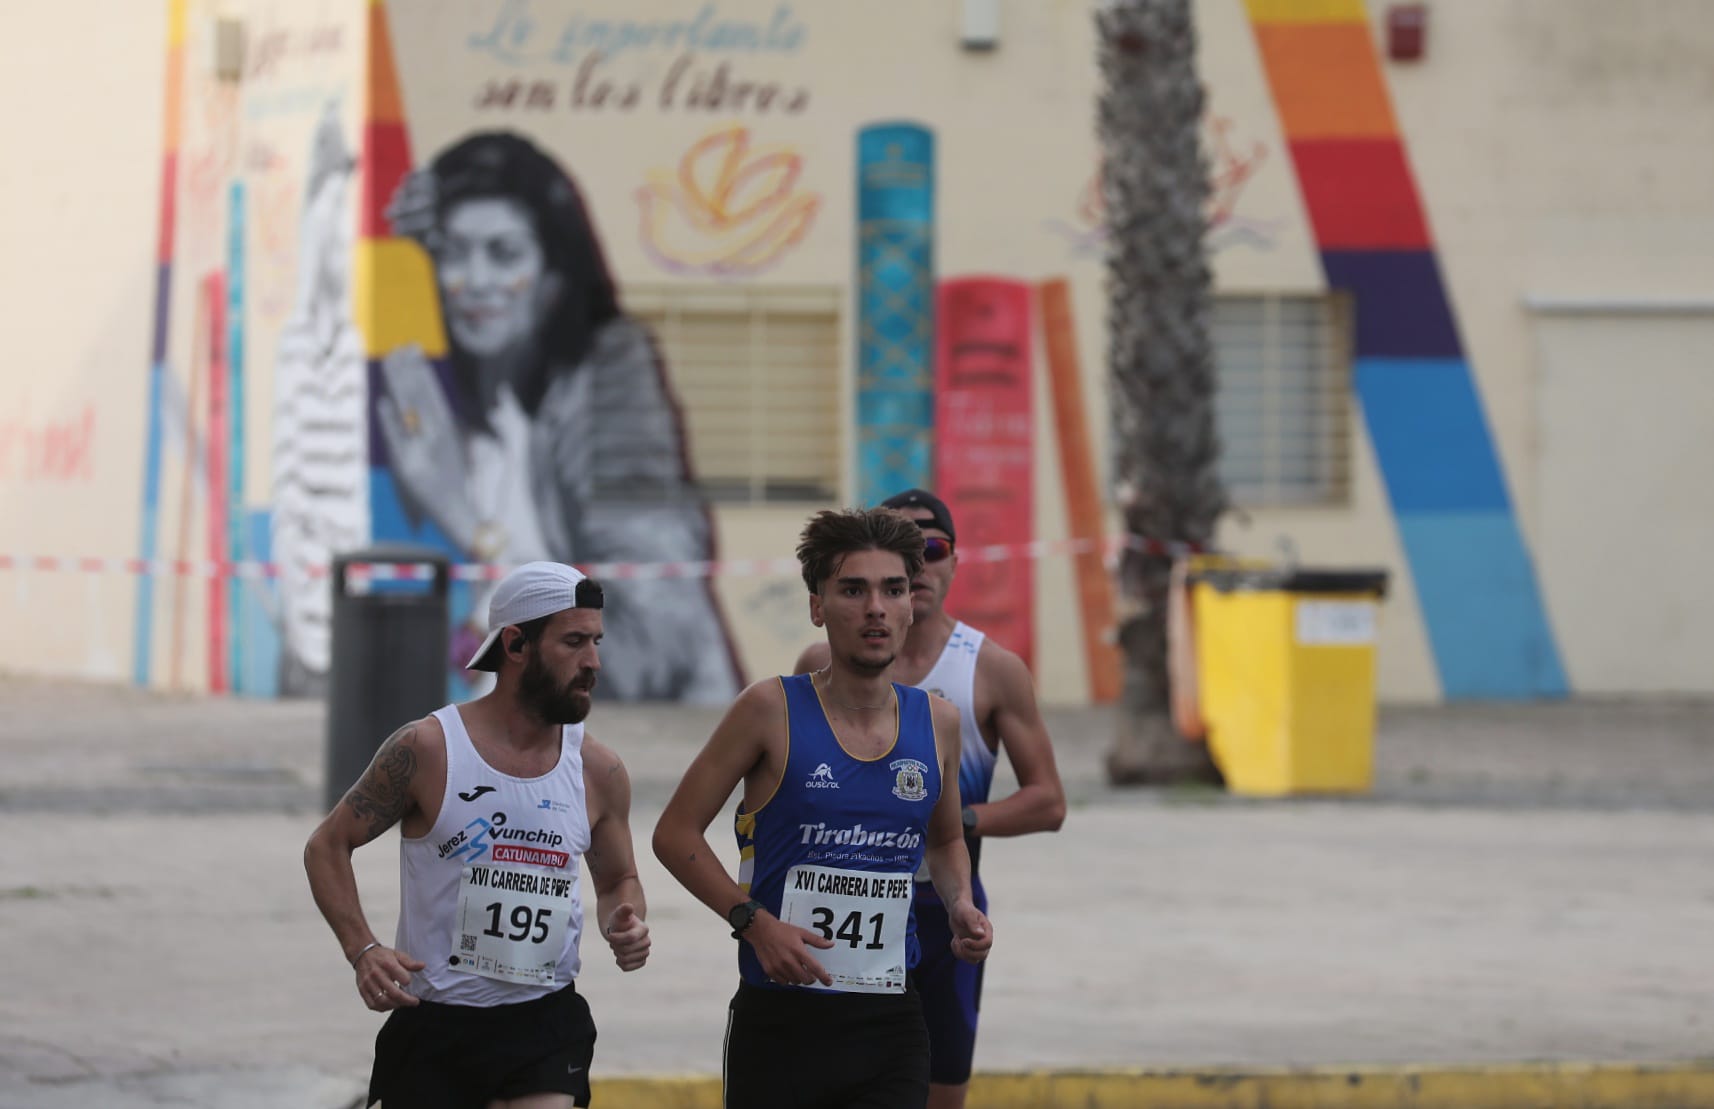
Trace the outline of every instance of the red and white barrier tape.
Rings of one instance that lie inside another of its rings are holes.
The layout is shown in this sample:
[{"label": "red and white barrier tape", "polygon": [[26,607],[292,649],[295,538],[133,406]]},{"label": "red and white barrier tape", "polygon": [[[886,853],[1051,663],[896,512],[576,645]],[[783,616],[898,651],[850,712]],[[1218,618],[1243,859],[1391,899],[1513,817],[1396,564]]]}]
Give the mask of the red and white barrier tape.
[{"label": "red and white barrier tape", "polygon": [[[279,563],[254,561],[165,560],[52,556],[19,556],[0,554],[0,571],[103,573],[204,578],[224,577],[249,580],[278,578],[283,570]],[[730,559],[715,561],[643,562],[610,562],[579,565],[579,569],[599,580],[647,580],[722,577],[791,576],[800,572],[796,559]],[[1175,557],[1204,551],[1199,545],[1132,536],[1113,540],[1070,539],[1006,545],[975,545],[959,548],[959,558],[967,562],[1005,561],[1019,557],[1032,559],[1097,552],[1110,558],[1126,547],[1142,552]],[[435,565],[424,562],[348,563],[347,575],[374,581],[406,581],[431,580]],[[491,581],[501,579],[512,567],[497,563],[454,563],[449,569],[453,581]],[[306,567],[309,577],[321,578],[329,572],[325,564]]]}]

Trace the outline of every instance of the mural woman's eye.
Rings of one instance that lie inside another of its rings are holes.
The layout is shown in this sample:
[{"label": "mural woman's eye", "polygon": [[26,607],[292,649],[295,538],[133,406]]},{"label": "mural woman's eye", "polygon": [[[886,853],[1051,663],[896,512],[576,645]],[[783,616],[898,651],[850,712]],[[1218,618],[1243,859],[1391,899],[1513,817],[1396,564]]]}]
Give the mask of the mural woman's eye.
[{"label": "mural woman's eye", "polygon": [[507,237],[491,240],[488,247],[491,258],[495,263],[503,265],[514,265],[523,260],[527,252],[527,244],[520,239]]}]

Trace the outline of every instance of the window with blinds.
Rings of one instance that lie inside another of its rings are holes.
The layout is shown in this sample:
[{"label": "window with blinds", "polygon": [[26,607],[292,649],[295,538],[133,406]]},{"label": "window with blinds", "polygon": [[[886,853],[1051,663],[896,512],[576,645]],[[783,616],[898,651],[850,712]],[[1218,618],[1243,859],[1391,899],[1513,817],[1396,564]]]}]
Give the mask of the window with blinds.
[{"label": "window with blinds", "polygon": [[683,410],[692,466],[699,486],[710,499],[727,502],[828,501],[838,492],[843,444],[839,408],[840,360],[839,293],[835,290],[741,286],[626,286],[626,308],[654,330]]},{"label": "window with blinds", "polygon": [[1348,500],[1350,461],[1350,317],[1348,300],[1342,296],[1247,295],[1215,297],[1211,325],[1217,379],[1216,420],[1221,442],[1220,472],[1233,503],[1248,507],[1335,505]]}]

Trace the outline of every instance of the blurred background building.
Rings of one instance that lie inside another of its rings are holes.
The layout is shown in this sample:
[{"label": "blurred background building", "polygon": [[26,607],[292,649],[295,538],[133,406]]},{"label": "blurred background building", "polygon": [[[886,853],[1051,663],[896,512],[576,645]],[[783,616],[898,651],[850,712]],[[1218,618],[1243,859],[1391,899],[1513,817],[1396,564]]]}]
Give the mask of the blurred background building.
[{"label": "blurred background building", "polygon": [[[583,563],[722,562],[713,577],[621,586],[610,669],[623,696],[711,701],[789,665],[812,631],[796,574],[742,561],[786,559],[809,512],[931,482],[956,504],[964,559],[954,612],[976,613],[1032,662],[1045,700],[1070,704],[1095,698],[1106,621],[1082,607],[1071,536],[1116,537],[1107,410],[1093,7],[1082,0],[173,0],[9,9],[0,265],[9,352],[0,374],[0,669],[272,696],[320,690],[327,667],[326,557],[374,541],[426,542],[464,565],[548,557]],[[1702,562],[1714,543],[1714,355],[1714,6],[1693,0],[1199,0],[1223,471],[1235,502],[1220,543],[1235,552],[1392,571],[1378,648],[1380,697],[1397,701],[1714,691],[1714,598]],[[124,559],[260,563],[244,577],[136,573]],[[463,581],[453,601],[459,628],[482,620],[483,582]],[[1074,512],[1066,483],[1092,469],[1105,508]],[[977,558],[984,544],[1013,545],[1007,560]]]}]

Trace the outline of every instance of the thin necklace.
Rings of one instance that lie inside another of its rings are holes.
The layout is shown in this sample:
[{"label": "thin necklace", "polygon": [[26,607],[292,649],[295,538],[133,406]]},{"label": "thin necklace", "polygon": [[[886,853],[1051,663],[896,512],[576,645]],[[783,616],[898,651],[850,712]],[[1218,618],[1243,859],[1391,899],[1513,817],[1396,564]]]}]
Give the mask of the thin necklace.
[{"label": "thin necklace", "polygon": [[837,707],[855,711],[869,711],[890,708],[894,702],[890,692],[887,699],[881,703],[872,705],[852,705],[830,699],[830,679],[829,668],[823,668],[812,673],[812,684],[814,680],[814,675],[828,674],[828,679],[820,691],[823,697],[828,700]]}]

